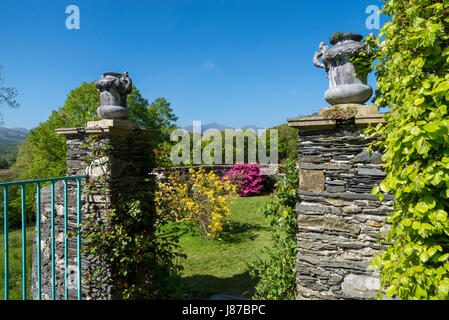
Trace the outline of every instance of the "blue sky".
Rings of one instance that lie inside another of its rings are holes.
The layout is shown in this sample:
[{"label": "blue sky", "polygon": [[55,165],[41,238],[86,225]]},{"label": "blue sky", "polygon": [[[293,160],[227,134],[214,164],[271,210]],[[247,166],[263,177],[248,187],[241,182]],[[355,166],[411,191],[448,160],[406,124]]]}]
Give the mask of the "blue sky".
[{"label": "blue sky", "polygon": [[[47,119],[51,112],[64,104],[67,94],[82,83],[97,80],[104,71],[127,72],[146,99],[152,100],[164,96],[172,105],[180,126],[189,126],[196,119],[205,124],[213,122],[238,127],[249,124],[266,128],[286,122],[286,118],[309,114],[327,105],[323,95],[328,86],[325,71],[312,66],[312,57],[321,41],[326,41],[336,31],[359,33],[366,35],[379,30],[369,30],[364,23],[369,15],[364,12],[369,5],[383,6],[379,0],[310,1],[296,0],[157,0],[150,1],[134,0],[121,1],[104,0],[38,0],[3,1],[0,13],[0,37],[1,41],[0,60],[7,86],[18,89],[21,108],[14,110],[2,107],[0,111],[4,117],[4,126],[32,128]],[[80,10],[80,30],[68,30],[65,25],[67,15],[65,11],[68,5],[77,5]],[[369,84],[375,87],[375,79],[371,74]],[[381,15],[381,25],[387,20]]]}]

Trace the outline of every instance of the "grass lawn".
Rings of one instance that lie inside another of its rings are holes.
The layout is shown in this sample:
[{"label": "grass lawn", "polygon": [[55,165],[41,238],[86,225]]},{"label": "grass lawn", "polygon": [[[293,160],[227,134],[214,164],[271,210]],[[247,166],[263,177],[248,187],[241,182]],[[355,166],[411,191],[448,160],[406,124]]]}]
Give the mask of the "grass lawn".
[{"label": "grass lawn", "polygon": [[[273,196],[259,196],[257,197],[244,197],[234,200],[230,206],[231,211],[230,224],[232,230],[227,238],[221,243],[205,239],[199,232],[197,228],[187,224],[177,225],[177,229],[180,233],[180,244],[188,258],[182,260],[184,268],[182,275],[184,291],[189,299],[208,299],[214,294],[222,294],[247,297],[252,297],[255,282],[250,276],[247,269],[247,262],[253,262],[264,247],[270,244],[269,226],[263,214],[257,212],[258,208],[271,200]],[[9,273],[10,277],[9,288],[10,299],[22,299],[22,277],[21,230],[9,232]],[[28,278],[27,284],[28,298],[30,298],[31,280],[31,257],[32,251],[31,244],[33,227],[27,229],[27,264]],[[3,234],[0,234],[0,300],[4,299],[4,247]]]},{"label": "grass lawn", "polygon": [[227,240],[222,243],[206,239],[191,227],[181,227],[180,245],[187,256],[183,261],[182,279],[184,280],[185,291],[190,299],[208,299],[215,293],[246,297],[251,298],[256,283],[251,278],[247,269],[247,263],[254,261],[264,247],[270,244],[269,224],[265,220],[264,214],[257,212],[258,207],[270,201],[273,196],[259,196],[257,197],[244,197],[234,200],[231,205],[230,225],[232,230]]},{"label": "grass lawn", "polygon": [[[9,242],[9,300],[22,299],[22,245],[21,230],[10,231],[8,240]],[[27,266],[27,299],[31,299],[31,275],[32,243],[32,239],[34,227],[28,227],[27,230],[26,252]],[[4,235],[0,233],[0,300],[4,300]]]}]

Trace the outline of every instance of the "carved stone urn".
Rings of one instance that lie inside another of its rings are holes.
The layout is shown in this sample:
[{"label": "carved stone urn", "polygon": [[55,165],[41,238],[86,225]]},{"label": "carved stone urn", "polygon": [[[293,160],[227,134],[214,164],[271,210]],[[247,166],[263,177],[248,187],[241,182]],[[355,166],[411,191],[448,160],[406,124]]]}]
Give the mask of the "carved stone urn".
[{"label": "carved stone urn", "polygon": [[112,72],[104,72],[100,79],[95,82],[95,86],[100,93],[100,105],[97,109],[97,114],[103,119],[118,119],[127,120],[129,116],[129,112],[126,101],[127,94],[131,93],[132,89],[132,81],[128,76],[128,71],[123,74]]},{"label": "carved stone urn", "polygon": [[[324,95],[326,101],[332,105],[345,104],[363,104],[370,99],[373,90],[367,83],[367,74],[356,75],[356,68],[350,59],[358,54],[362,51],[369,51],[370,49],[365,43],[361,43],[363,36],[359,34],[345,33],[338,33],[329,39],[332,47],[327,46],[324,42],[320,42],[319,49],[314,55],[313,62],[315,66],[326,70],[329,81],[329,88]],[[321,56],[322,63],[318,60]]]}]

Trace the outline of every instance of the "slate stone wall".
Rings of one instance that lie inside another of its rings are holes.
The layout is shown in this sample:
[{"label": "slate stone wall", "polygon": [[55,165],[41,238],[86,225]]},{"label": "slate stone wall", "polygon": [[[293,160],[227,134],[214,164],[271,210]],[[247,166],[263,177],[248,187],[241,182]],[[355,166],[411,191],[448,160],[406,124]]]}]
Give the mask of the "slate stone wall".
[{"label": "slate stone wall", "polygon": [[325,130],[300,130],[299,149],[300,181],[296,210],[298,215],[297,242],[298,246],[297,263],[297,299],[374,299],[380,287],[378,277],[369,270],[368,266],[375,253],[379,251],[385,243],[377,244],[378,235],[385,233],[387,226],[383,225],[387,212],[391,211],[393,198],[387,194],[383,202],[379,202],[371,193],[372,188],[383,180],[384,174],[381,153],[375,152],[371,160],[365,146],[372,140],[363,134],[363,128],[357,128],[354,124]]},{"label": "slate stone wall", "polygon": [[[72,134],[67,134],[67,176],[78,175],[88,175],[87,179],[82,180],[83,186],[88,182],[105,173],[105,167],[109,178],[105,184],[94,183],[93,187],[96,191],[86,196],[84,191],[81,196],[82,220],[84,221],[89,213],[95,213],[93,221],[104,222],[104,207],[107,200],[114,204],[119,195],[128,200],[138,200],[141,191],[154,191],[155,184],[154,177],[148,173],[154,169],[154,161],[151,143],[151,137],[143,130],[124,130],[112,133],[106,133],[99,136],[102,145],[113,146],[107,158],[103,159],[99,166],[90,164],[84,161],[89,155],[89,150],[81,146],[86,143],[89,134],[81,128],[76,128]],[[42,300],[51,299],[51,273],[50,200],[50,186],[41,189],[41,284]],[[63,183],[59,182],[55,184],[55,217],[56,299],[64,299],[65,290],[64,283],[64,216]],[[101,284],[98,278],[93,277],[90,282],[85,279],[97,267],[108,268],[104,262],[94,258],[88,258],[83,254],[81,260],[83,279],[82,299],[92,299],[99,300],[120,298],[111,284]],[[69,299],[77,299],[78,280],[77,275],[77,256],[76,237],[68,238],[68,277]],[[68,186],[68,231],[76,231],[76,214],[77,210],[76,181],[69,181]],[[33,254],[33,276],[32,283],[33,297],[37,298],[36,245],[34,243]],[[106,200],[99,190],[104,186],[111,193]],[[155,215],[154,205],[148,214]],[[153,203],[151,199],[145,198],[146,202]],[[108,162],[108,166],[102,166],[105,162]]]}]

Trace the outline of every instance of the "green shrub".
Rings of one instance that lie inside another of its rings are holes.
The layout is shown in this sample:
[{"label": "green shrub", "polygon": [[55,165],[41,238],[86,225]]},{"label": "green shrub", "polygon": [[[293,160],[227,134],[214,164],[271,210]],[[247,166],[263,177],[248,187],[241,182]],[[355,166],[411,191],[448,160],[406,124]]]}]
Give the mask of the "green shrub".
[{"label": "green shrub", "polygon": [[372,136],[379,135],[385,140],[379,144],[385,149],[384,156],[387,177],[373,191],[381,201],[384,193],[390,192],[395,196],[394,211],[387,220],[391,227],[386,237],[388,248],[375,257],[373,265],[379,269],[382,288],[388,296],[396,295],[401,299],[449,299],[449,117],[448,113],[449,93],[449,2],[431,0],[396,0],[384,2],[383,12],[392,18],[381,30],[381,37],[385,36],[383,40],[377,40],[378,48],[375,57],[379,62],[375,67],[378,78],[377,83],[378,90],[376,103],[383,107],[390,107],[385,124],[369,130]]},{"label": "green shrub", "polygon": [[255,290],[254,299],[279,300],[292,300],[296,298],[296,255],[297,251],[296,238],[296,214],[295,210],[296,198],[296,190],[299,180],[299,172],[296,161],[290,160],[281,163],[277,177],[275,194],[276,200],[270,202],[260,208],[270,223],[271,227],[273,245],[263,249],[267,258],[263,259],[259,258],[254,263],[249,265],[250,274],[258,280]]}]

